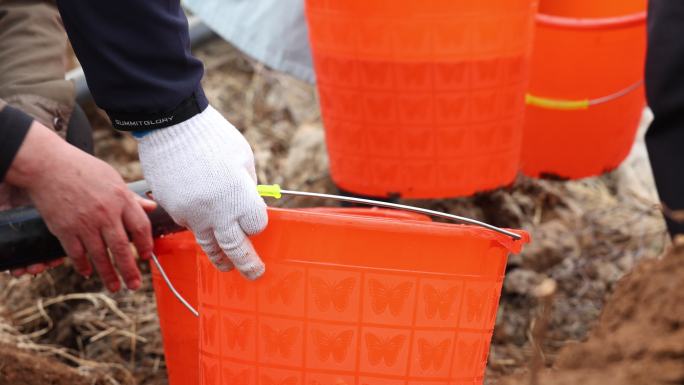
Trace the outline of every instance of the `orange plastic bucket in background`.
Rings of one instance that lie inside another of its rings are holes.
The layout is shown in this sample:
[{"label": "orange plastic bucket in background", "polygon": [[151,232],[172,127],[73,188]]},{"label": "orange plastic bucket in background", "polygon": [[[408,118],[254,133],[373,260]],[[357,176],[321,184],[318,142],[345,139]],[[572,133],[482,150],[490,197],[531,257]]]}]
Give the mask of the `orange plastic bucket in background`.
[{"label": "orange plastic bucket in background", "polygon": [[[194,385],[199,383],[199,373],[198,318],[188,311],[170,291],[154,264],[150,263],[162,335],[169,385]],[[168,277],[177,289],[193,307],[197,307],[197,265],[196,260],[198,248],[192,233],[186,231],[156,239],[154,248],[155,253]]]},{"label": "orange plastic bucket in background", "polygon": [[199,257],[200,375],[202,385],[258,385],[424,384],[429,382],[473,385],[482,383],[508,252],[517,252],[528,239],[525,232],[521,241],[482,228],[409,219],[397,220],[364,212],[351,215],[338,211],[269,209],[269,225],[264,233],[252,238],[255,248],[267,264],[267,274],[255,282],[248,282],[236,273],[219,273],[205,257]]},{"label": "orange plastic bucket in background", "polygon": [[[628,154],[632,146],[645,103],[642,82],[646,41],[645,12],[618,17],[578,19],[540,14],[537,18],[529,94],[541,99],[554,101],[549,105],[528,105],[526,110],[522,160],[523,172],[530,176],[551,176],[565,178],[579,178],[596,175],[616,168]],[[575,4],[572,0],[552,2]],[[596,6],[603,2],[592,1]]]},{"label": "orange plastic bucket in background", "polygon": [[306,10],[332,178],[339,187],[353,193],[374,196],[398,195],[408,198],[432,198],[461,196],[510,184],[518,173],[524,108],[524,94],[527,88],[529,60],[536,0],[474,1],[470,0],[424,1],[405,0],[391,1],[350,0],[346,1],[306,0]]}]

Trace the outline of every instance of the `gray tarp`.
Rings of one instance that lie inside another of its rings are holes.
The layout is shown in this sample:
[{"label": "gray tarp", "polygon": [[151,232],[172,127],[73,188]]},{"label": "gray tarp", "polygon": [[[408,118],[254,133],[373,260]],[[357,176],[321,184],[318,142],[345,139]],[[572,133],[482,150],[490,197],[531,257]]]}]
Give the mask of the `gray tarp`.
[{"label": "gray tarp", "polygon": [[246,54],[276,70],[283,71],[310,82],[315,81],[308,39],[308,32],[304,15],[304,0],[183,0],[186,7],[223,38],[241,50]]}]

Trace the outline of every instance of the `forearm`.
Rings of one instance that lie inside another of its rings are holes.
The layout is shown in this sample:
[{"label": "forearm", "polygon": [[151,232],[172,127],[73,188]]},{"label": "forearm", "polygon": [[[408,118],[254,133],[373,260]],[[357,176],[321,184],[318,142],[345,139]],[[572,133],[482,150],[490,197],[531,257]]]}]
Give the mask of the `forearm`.
[{"label": "forearm", "polygon": [[200,85],[203,70],[200,62],[190,54],[187,22],[178,0],[122,0],[114,2],[71,0],[57,0],[63,20],[96,102],[107,111],[115,128],[134,131],[153,130],[145,135],[135,135],[140,139],[138,148],[144,175],[150,185],[156,201],[160,203],[176,222],[191,229],[203,249],[218,268],[224,272],[236,267],[246,278],[255,279],[264,274],[265,268],[247,237],[264,230],[268,220],[265,203],[256,190],[257,179],[252,151],[244,137],[219,112],[208,106]]},{"label": "forearm", "polygon": [[6,175],[26,137],[33,120],[30,116],[19,110],[7,105],[0,99],[0,182],[5,180]]},{"label": "forearm", "polygon": [[92,94],[97,104],[108,113],[115,128],[123,130],[146,130],[170,126],[188,119],[206,108],[207,102],[200,85],[203,72],[202,63],[190,54],[187,20],[178,0],[124,0],[112,2],[69,0],[58,0],[58,5],[64,24],[77,56],[82,65]]},{"label": "forearm", "polygon": [[22,188],[30,188],[40,181],[48,169],[50,164],[59,163],[60,154],[70,146],[55,133],[44,125],[34,120],[31,123],[22,142],[15,155],[10,167],[8,169],[4,180],[11,185]]}]

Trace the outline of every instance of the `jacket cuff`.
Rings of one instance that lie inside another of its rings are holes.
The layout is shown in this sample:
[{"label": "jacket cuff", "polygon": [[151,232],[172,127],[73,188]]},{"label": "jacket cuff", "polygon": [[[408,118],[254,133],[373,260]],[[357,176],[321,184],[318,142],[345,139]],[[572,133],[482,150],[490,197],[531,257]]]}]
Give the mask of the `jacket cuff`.
[{"label": "jacket cuff", "polygon": [[32,117],[20,110],[7,105],[0,110],[0,182],[4,180],[6,174],[11,165],[13,160],[20,148],[33,121]]},{"label": "jacket cuff", "polygon": [[159,112],[123,113],[108,111],[107,112],[114,128],[123,131],[148,131],[168,127],[183,122],[204,111],[209,104],[201,86],[193,94],[181,101],[179,105],[167,111]]}]

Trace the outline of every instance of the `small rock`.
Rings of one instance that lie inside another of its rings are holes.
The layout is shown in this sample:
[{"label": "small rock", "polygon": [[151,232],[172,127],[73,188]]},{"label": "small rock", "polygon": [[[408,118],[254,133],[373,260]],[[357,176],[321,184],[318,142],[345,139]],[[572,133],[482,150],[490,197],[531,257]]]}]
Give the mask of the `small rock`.
[{"label": "small rock", "polygon": [[503,286],[506,293],[525,295],[532,295],[536,287],[543,283],[547,277],[532,270],[521,268],[513,270],[507,274]]},{"label": "small rock", "polygon": [[633,255],[629,254],[625,254],[617,260],[616,264],[621,270],[625,272],[631,270],[634,266],[636,263],[636,261]]},{"label": "small rock", "polygon": [[621,271],[614,263],[610,262],[600,263],[596,265],[596,270],[599,280],[608,284],[611,284],[617,281],[622,275]]},{"label": "small rock", "polygon": [[533,289],[532,294],[536,297],[541,298],[548,297],[552,295],[556,292],[557,285],[555,281],[549,278],[545,278],[540,284]]}]

